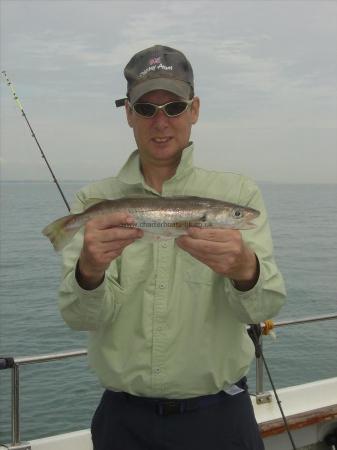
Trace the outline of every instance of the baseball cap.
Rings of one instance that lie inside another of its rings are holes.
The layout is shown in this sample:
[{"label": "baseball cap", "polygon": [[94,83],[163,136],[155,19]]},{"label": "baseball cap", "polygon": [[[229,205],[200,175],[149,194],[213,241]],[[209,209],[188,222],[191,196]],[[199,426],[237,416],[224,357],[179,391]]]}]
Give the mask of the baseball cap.
[{"label": "baseball cap", "polygon": [[166,90],[186,99],[191,97],[194,93],[193,71],[190,63],[183,53],[170,47],[160,45],[156,45],[139,52],[133,56],[124,69],[124,75],[127,81],[127,98],[122,99],[116,101],[116,106],[123,106],[128,98],[132,105],[141,97],[148,92],[155,90]]}]

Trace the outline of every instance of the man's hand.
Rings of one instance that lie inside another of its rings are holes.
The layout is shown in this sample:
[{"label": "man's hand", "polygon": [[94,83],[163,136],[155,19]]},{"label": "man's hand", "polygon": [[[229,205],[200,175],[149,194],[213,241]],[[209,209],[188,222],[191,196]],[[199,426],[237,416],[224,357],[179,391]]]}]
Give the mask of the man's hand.
[{"label": "man's hand", "polygon": [[259,264],[254,252],[244,243],[240,231],[236,230],[222,229],[198,228],[192,227],[187,230],[188,235],[179,237],[176,241],[177,245],[197,259],[208,266],[217,273],[232,279],[236,288],[243,291],[251,289],[257,282],[259,275]]},{"label": "man's hand", "polygon": [[125,224],[132,224],[134,221],[132,217],[125,213],[114,213],[106,215],[90,220],[85,226],[83,247],[79,258],[77,272],[76,274],[78,283],[85,289],[91,290],[99,286],[104,279],[105,271],[113,260],[121,254],[125,247],[131,244],[137,239],[143,236],[143,232],[135,228],[124,228],[119,226]]}]

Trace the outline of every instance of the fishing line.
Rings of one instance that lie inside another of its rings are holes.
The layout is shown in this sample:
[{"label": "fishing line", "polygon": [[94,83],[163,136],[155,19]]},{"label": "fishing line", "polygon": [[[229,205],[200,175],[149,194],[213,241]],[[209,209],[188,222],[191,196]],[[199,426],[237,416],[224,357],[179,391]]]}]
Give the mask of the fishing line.
[{"label": "fishing line", "polygon": [[49,163],[43,151],[34,131],[33,130],[29,122],[22,105],[13,87],[13,86],[6,73],[6,70],[1,72],[5,79],[7,84],[9,87],[13,95],[13,97],[21,112],[31,132],[32,137],[33,137],[48,168],[53,180],[57,187],[68,210],[70,213],[70,207],[62,190]]},{"label": "fishing line", "polygon": [[279,399],[274,383],[269,369],[262,350],[262,346],[260,340],[262,333],[262,328],[260,324],[251,324],[249,326],[248,333],[254,344],[255,348],[255,354],[257,358],[261,357],[265,368],[275,396],[278,406],[280,410],[285,427],[289,438],[292,445],[293,450],[297,450],[290,430],[288,422],[283,410],[280,399]]}]

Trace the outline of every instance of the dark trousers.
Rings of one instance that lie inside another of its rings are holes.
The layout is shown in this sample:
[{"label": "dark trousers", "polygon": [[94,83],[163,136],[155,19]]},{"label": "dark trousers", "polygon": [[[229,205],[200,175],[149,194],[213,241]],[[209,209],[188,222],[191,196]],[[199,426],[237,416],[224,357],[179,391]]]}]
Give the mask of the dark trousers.
[{"label": "dark trousers", "polygon": [[264,450],[264,445],[261,439],[248,392],[244,391],[233,396],[224,393],[219,402],[195,409],[172,413],[169,408],[167,414],[161,415],[155,402],[136,399],[126,394],[105,391],[93,418],[91,430],[94,450],[247,450]]}]

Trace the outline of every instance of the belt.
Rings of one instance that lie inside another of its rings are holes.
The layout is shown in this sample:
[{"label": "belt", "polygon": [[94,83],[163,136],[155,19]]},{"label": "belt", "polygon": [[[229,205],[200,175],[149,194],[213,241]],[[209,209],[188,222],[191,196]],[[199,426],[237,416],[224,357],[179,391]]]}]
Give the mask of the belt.
[{"label": "belt", "polygon": [[[217,392],[219,393],[214,394],[184,399],[173,399],[157,398],[141,397],[129,394],[124,392],[122,393],[128,401],[138,403],[151,407],[159,416],[166,416],[174,414],[181,414],[204,408],[218,403],[233,396],[223,391]],[[246,376],[234,384],[240,388],[247,391]]]}]

